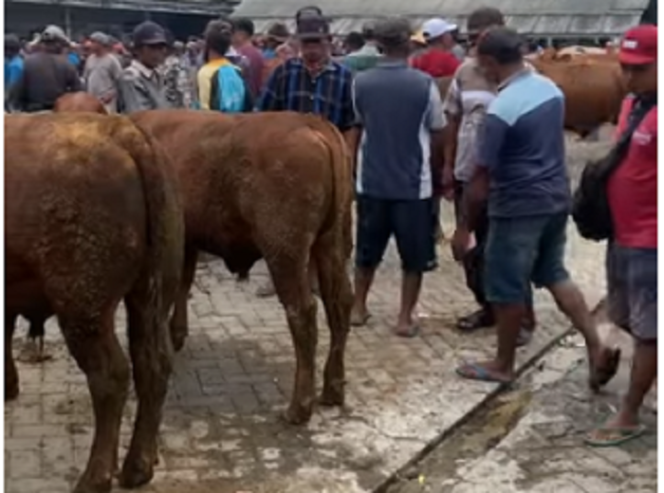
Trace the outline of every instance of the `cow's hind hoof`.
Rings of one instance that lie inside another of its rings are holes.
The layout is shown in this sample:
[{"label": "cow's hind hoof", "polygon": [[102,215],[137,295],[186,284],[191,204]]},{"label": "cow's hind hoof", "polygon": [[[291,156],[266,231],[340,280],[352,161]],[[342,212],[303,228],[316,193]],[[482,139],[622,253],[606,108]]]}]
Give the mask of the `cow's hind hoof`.
[{"label": "cow's hind hoof", "polygon": [[73,493],[109,493],[112,488],[112,481],[110,478],[100,481],[92,481],[81,478],[76,486],[73,491]]},{"label": "cow's hind hoof", "polygon": [[294,425],[302,425],[308,423],[311,417],[312,413],[312,409],[301,406],[291,406],[284,412],[282,416],[285,421],[289,424]]},{"label": "cow's hind hoof", "polygon": [[324,389],[318,401],[319,405],[326,407],[343,406],[345,401],[345,396],[343,391],[336,390],[332,389]]},{"label": "cow's hind hoof", "polygon": [[154,473],[154,461],[152,460],[148,462],[142,460],[136,461],[125,460],[119,479],[120,486],[128,489],[140,487],[148,483],[152,480]]}]

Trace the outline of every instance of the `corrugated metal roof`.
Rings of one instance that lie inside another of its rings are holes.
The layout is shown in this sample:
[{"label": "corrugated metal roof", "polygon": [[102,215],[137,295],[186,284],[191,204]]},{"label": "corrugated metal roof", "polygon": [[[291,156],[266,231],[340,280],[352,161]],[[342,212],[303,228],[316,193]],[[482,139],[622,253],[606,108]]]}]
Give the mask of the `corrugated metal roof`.
[{"label": "corrugated metal roof", "polygon": [[[361,29],[362,25],[368,21],[388,16],[404,16],[410,18],[416,26],[432,16],[443,16],[447,19],[457,22],[463,31],[466,17],[475,8],[488,4],[485,0],[383,0],[379,1],[355,0],[243,0],[239,7],[235,9],[234,16],[245,16],[254,19],[258,31],[264,31],[274,22],[283,22],[294,29],[293,16],[299,8],[316,4],[333,20],[332,28],[335,33],[342,34]],[[508,25],[525,34],[542,35],[615,35],[623,33],[627,28],[638,23],[650,0],[493,0],[490,4],[505,13]]]}]

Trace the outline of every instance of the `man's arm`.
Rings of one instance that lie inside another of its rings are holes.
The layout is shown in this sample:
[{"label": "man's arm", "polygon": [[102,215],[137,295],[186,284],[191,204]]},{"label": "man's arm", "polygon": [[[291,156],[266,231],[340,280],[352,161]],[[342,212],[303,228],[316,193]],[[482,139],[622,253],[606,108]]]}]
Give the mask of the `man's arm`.
[{"label": "man's arm", "polygon": [[285,109],[284,98],[285,100],[283,79],[285,71],[285,65],[283,64],[275,68],[268,80],[257,105],[257,111],[280,111]]},{"label": "man's arm", "polygon": [[428,116],[427,126],[431,136],[431,162],[432,176],[435,181],[433,184],[434,191],[439,197],[441,186],[441,180],[443,172],[444,160],[444,140],[446,132],[447,119],[444,113],[442,100],[439,89],[432,79],[429,86],[429,93]]},{"label": "man's arm", "polygon": [[464,214],[461,214],[461,226],[468,231],[474,231],[476,227],[478,218],[481,211],[488,199],[489,191],[489,173],[498,166],[509,125],[497,115],[490,113],[485,118],[478,144],[478,162],[473,176],[471,180],[464,204]]},{"label": "man's arm", "polygon": [[449,199],[453,198],[454,184],[454,170],[456,159],[459,131],[462,115],[462,104],[459,84],[458,83],[458,75],[455,75],[449,87],[443,103],[443,108],[448,120],[448,124],[444,136],[444,149],[443,190],[444,196]]},{"label": "man's arm", "polygon": [[131,74],[125,71],[118,82],[118,90],[122,107],[122,112],[126,114],[153,108],[145,104],[145,98],[137,85],[137,78]]}]

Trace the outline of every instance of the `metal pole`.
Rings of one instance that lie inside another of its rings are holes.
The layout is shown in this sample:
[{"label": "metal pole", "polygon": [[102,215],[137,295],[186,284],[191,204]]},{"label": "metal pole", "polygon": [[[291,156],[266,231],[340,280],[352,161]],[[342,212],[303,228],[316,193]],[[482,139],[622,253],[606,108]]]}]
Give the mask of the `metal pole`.
[{"label": "metal pole", "polygon": [[71,39],[72,35],[71,14],[71,10],[70,7],[66,6],[65,7],[64,13],[65,17],[64,21],[65,27],[65,32],[67,36]]}]

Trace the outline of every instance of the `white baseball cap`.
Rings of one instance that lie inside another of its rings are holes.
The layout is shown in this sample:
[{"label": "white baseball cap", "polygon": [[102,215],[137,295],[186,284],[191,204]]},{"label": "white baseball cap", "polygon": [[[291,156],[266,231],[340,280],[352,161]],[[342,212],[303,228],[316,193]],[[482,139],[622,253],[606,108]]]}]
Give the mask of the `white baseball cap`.
[{"label": "white baseball cap", "polygon": [[457,29],[457,25],[449,22],[441,18],[432,18],[424,23],[422,28],[422,32],[425,38],[430,39],[439,37],[445,34],[453,31]]}]

